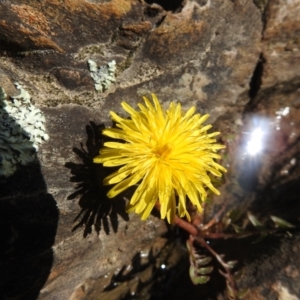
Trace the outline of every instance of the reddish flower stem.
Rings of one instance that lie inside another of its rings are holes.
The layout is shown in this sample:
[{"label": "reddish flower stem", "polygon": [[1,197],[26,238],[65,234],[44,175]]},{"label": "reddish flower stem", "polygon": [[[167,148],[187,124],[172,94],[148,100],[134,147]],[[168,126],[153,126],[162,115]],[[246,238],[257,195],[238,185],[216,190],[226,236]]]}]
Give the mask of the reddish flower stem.
[{"label": "reddish flower stem", "polygon": [[185,230],[191,234],[191,235],[196,236],[199,234],[199,230],[193,225],[182,219],[181,219],[177,216],[175,216],[174,224]]},{"label": "reddish flower stem", "polygon": [[[205,238],[216,238],[214,239],[223,238],[227,238],[236,237],[237,234],[209,233],[211,232],[206,231],[211,227],[218,222],[221,215],[225,209],[225,205],[222,208],[209,223],[199,228],[199,224],[197,227],[197,223],[199,223],[199,220],[197,220],[196,224],[190,223],[182,219],[175,215],[174,224],[187,231],[190,235],[188,242],[191,249],[193,246],[193,242],[195,241],[203,247],[205,248],[215,257],[225,270],[226,273],[220,272],[225,278],[227,282],[228,288],[230,288],[233,294],[229,296],[232,300],[237,300],[237,291],[234,279],[229,266],[226,263],[220,255],[219,255],[206,243]],[[160,210],[160,205],[158,201],[155,206],[158,211]]]}]

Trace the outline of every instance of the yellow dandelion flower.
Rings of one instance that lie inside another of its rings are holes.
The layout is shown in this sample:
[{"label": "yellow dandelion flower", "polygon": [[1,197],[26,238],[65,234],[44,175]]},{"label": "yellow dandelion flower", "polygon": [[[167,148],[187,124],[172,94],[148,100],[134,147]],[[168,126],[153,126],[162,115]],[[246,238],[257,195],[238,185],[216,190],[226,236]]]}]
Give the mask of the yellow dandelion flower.
[{"label": "yellow dandelion flower", "polygon": [[220,193],[212,184],[208,172],[216,176],[221,176],[221,171],[226,172],[226,169],[213,160],[221,157],[215,152],[225,146],[216,143],[215,137],[220,132],[207,133],[212,125],[202,125],[209,115],[195,114],[195,107],[190,108],[186,113],[182,114],[181,105],[171,102],[167,112],[162,109],[156,96],[152,94],[154,105],[144,96],[145,105],[138,104],[140,111],[135,110],[125,102],[121,104],[124,110],[130,115],[131,119],[120,118],[115,112],[110,112],[112,119],[116,124],[116,128],[103,129],[103,134],[112,138],[124,140],[126,143],[114,142],[106,142],[100,151],[100,155],[94,158],[94,163],[101,163],[108,167],[123,166],[115,172],[104,179],[104,185],[116,184],[107,194],[109,198],[114,197],[131,186],[138,185],[127,207],[128,212],[135,212],[141,215],[142,220],[147,219],[157,201],[159,201],[161,218],[167,218],[168,222],[172,224],[177,209],[179,217],[190,217],[186,207],[186,197],[197,207],[199,212],[203,211],[201,203],[206,200],[207,195],[206,188],[208,188],[216,194]]}]

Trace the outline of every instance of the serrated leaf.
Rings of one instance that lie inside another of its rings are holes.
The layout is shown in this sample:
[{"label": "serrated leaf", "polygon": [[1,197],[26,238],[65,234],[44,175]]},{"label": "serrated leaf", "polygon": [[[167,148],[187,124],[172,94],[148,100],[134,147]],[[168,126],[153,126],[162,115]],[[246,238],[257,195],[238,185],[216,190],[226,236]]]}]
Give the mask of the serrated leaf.
[{"label": "serrated leaf", "polygon": [[198,274],[205,275],[211,273],[213,271],[213,267],[212,266],[208,266],[210,267],[201,268],[200,267],[197,271]]},{"label": "serrated leaf", "polygon": [[285,220],[275,216],[270,216],[270,217],[275,224],[276,227],[287,228],[294,228],[296,227],[292,224],[286,221]]},{"label": "serrated leaf", "polygon": [[196,276],[193,280],[192,278],[192,282],[196,285],[197,284],[203,284],[207,283],[210,279],[210,277],[208,276],[201,276],[197,277]]},{"label": "serrated leaf", "polygon": [[198,266],[202,266],[206,265],[211,262],[212,258],[208,256],[207,257],[196,259],[196,262]]},{"label": "serrated leaf", "polygon": [[253,215],[249,213],[248,214],[248,218],[254,227],[255,226],[257,228],[264,228],[264,225]]},{"label": "serrated leaf", "polygon": [[232,269],[235,267],[238,262],[239,261],[229,261],[226,263],[229,268]]},{"label": "serrated leaf", "polygon": [[193,280],[192,277],[193,279],[196,275],[195,270],[195,268],[192,264],[189,269],[189,274],[192,280]]},{"label": "serrated leaf", "polygon": [[195,268],[194,266],[190,266],[189,273],[191,279],[193,283],[193,284],[197,285],[198,284],[203,284],[207,282],[208,280],[209,282],[210,277],[208,276],[197,276],[195,272]]}]

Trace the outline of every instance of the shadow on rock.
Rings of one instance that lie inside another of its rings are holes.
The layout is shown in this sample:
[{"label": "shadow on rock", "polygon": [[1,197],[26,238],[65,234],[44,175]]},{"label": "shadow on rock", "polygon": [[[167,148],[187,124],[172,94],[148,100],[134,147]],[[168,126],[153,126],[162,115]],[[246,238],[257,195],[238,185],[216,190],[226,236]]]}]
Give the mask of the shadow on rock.
[{"label": "shadow on rock", "polygon": [[[181,247],[178,247],[173,238],[173,233],[169,232],[164,238],[160,238],[150,249],[135,254],[130,264],[124,266],[117,272],[114,273],[109,284],[105,288],[102,295],[103,299],[114,299],[120,292],[124,295],[122,299],[149,299],[149,297],[154,295],[156,297],[150,299],[162,299],[166,296],[168,282],[175,265],[183,256],[183,252]],[[128,290],[126,294],[124,290]]]},{"label": "shadow on rock", "polygon": [[178,299],[217,299],[217,294],[224,290],[225,283],[216,269],[210,281],[204,285],[194,285],[189,276],[189,258],[186,250],[179,240],[177,235],[174,235],[174,232],[169,232],[160,243],[165,243],[157,248],[157,245],[151,248],[148,253],[143,251],[135,255],[132,260],[130,265],[125,266],[111,277],[110,283],[106,286],[101,295],[101,299],[116,299],[122,293],[122,300],[151,299],[155,300]]},{"label": "shadow on rock", "polygon": [[80,148],[74,148],[73,150],[82,162],[82,164],[78,164],[71,162],[66,163],[66,167],[70,169],[72,174],[71,181],[77,183],[75,192],[68,196],[69,201],[79,197],[79,204],[82,209],[74,221],[78,223],[72,228],[75,230],[80,227],[84,226],[84,238],[92,231],[92,226],[94,225],[98,235],[101,229],[102,227],[107,235],[110,233],[110,227],[115,232],[117,232],[118,226],[118,220],[117,215],[119,214],[124,220],[128,221],[129,219],[125,209],[125,202],[122,198],[118,197],[112,200],[106,196],[109,187],[104,187],[102,183],[104,178],[109,174],[113,172],[113,168],[103,168],[102,165],[93,163],[93,158],[98,155],[100,149],[103,145],[103,137],[100,130],[104,128],[104,125],[97,125],[91,121],[90,124],[86,126],[87,135],[86,150],[81,142]]},{"label": "shadow on rock", "polygon": [[36,299],[41,289],[45,283],[49,275],[53,261],[53,253],[51,248],[54,244],[59,214],[55,201],[51,195],[47,193],[47,189],[38,163],[32,163],[26,166],[22,166],[15,174],[8,178],[2,178],[0,181],[0,188],[1,192],[0,201],[0,222],[1,230],[0,237],[1,241],[0,252],[0,291],[1,299]]}]

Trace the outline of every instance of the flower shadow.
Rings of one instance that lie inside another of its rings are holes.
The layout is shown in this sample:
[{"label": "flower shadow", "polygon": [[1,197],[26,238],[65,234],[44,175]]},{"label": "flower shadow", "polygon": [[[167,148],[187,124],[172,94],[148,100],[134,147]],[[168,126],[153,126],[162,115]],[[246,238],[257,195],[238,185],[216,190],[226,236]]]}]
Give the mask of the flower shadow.
[{"label": "flower shadow", "polygon": [[118,229],[118,214],[122,217],[123,220],[128,221],[129,219],[125,209],[125,200],[121,197],[117,197],[113,200],[108,198],[106,195],[109,188],[105,187],[102,183],[104,178],[113,171],[112,168],[106,169],[102,165],[93,163],[93,159],[99,152],[99,150],[103,145],[105,139],[101,134],[101,129],[105,128],[104,124],[98,125],[91,121],[86,127],[87,136],[88,136],[85,146],[80,142],[80,148],[73,148],[74,152],[82,162],[79,164],[71,162],[67,162],[65,166],[70,169],[72,174],[71,181],[76,183],[75,192],[68,196],[68,200],[73,200],[79,198],[79,205],[81,209],[80,213],[76,216],[75,220],[76,224],[73,228],[73,232],[80,227],[84,227],[83,235],[85,237],[92,232],[93,225],[98,235],[102,228],[108,235],[112,229],[116,233]]}]

